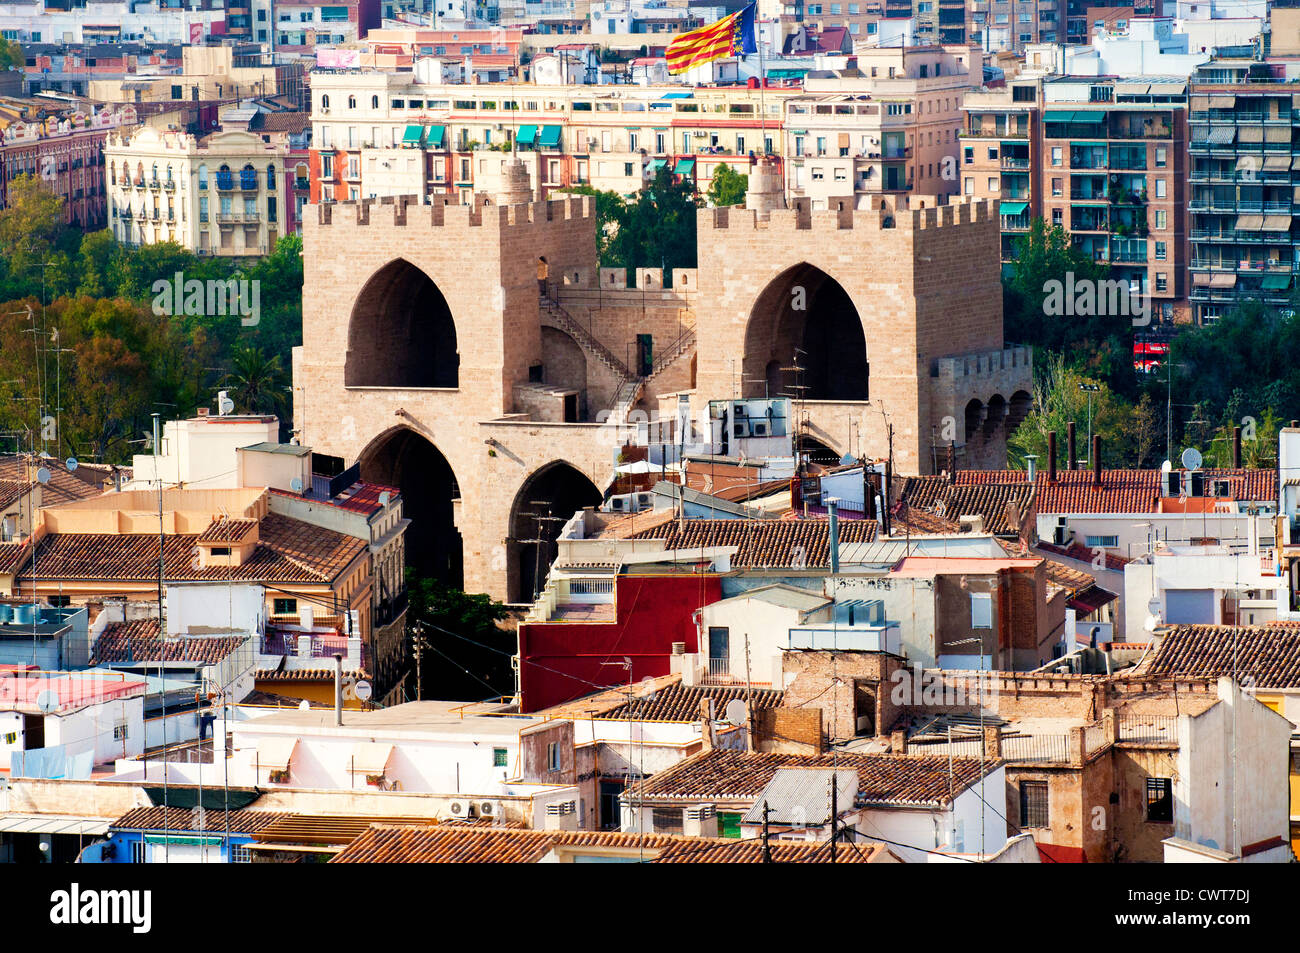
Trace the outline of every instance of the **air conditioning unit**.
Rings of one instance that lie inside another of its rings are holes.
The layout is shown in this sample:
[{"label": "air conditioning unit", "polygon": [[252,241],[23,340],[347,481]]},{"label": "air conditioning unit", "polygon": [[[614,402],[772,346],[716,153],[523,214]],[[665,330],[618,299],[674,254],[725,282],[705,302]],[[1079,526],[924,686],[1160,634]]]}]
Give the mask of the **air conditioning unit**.
[{"label": "air conditioning unit", "polygon": [[746,418],[745,420],[735,420],[732,426],[733,436],[737,438],[748,438],[750,435],[750,426],[749,422]]},{"label": "air conditioning unit", "polygon": [[699,821],[711,819],[716,813],[716,807],[712,804],[701,804],[686,809],[686,819]]},{"label": "air conditioning unit", "polygon": [[449,805],[450,812],[453,817],[463,819],[467,819],[474,816],[470,802],[463,800],[453,800]]},{"label": "air conditioning unit", "polygon": [[576,813],[576,802],[571,800],[569,801],[548,804],[546,810],[547,816],[564,816]]},{"label": "air conditioning unit", "polygon": [[769,436],[770,427],[770,423],[766,421],[762,421],[754,420],[751,425],[752,436],[757,437],[764,437]]},{"label": "air conditioning unit", "polygon": [[636,494],[636,499],[638,507],[643,509],[652,507],[652,494],[643,492]]},{"label": "air conditioning unit", "polygon": [[477,811],[479,817],[488,818],[496,817],[499,813],[499,806],[497,802],[490,800],[477,801]]}]

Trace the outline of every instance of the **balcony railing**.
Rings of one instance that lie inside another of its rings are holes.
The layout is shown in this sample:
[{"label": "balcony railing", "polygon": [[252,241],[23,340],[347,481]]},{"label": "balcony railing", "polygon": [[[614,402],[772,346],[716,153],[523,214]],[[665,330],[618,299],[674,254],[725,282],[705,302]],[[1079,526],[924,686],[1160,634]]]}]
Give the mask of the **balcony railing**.
[{"label": "balcony railing", "polygon": [[230,191],[234,189],[234,178],[232,174],[228,172],[224,173],[218,172],[216,176],[216,187],[218,191]]},{"label": "balcony railing", "polygon": [[1118,739],[1120,743],[1159,744],[1179,744],[1178,716],[1120,715],[1118,719]]}]

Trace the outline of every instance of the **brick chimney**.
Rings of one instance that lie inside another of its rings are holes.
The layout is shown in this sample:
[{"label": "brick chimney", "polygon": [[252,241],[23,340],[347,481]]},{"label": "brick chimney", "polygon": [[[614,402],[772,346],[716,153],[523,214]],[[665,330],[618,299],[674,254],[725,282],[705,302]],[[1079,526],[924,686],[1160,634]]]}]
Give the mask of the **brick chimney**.
[{"label": "brick chimney", "polygon": [[1048,433],[1048,479],[1049,483],[1055,483],[1057,478],[1057,434],[1055,430]]},{"label": "brick chimney", "polygon": [[1101,437],[1095,434],[1092,439],[1092,460],[1093,482],[1094,486],[1101,486],[1102,481],[1101,474]]},{"label": "brick chimney", "polygon": [[891,732],[890,737],[890,752],[896,754],[906,754],[908,750],[908,746],[906,732],[902,729]]},{"label": "brick chimney", "polygon": [[1067,469],[1073,471],[1077,469],[1076,425],[1074,421],[1067,422]]},{"label": "brick chimney", "polygon": [[997,725],[991,726],[985,726],[983,730],[983,743],[985,756],[990,759],[1001,759],[1000,736],[1001,728]]}]

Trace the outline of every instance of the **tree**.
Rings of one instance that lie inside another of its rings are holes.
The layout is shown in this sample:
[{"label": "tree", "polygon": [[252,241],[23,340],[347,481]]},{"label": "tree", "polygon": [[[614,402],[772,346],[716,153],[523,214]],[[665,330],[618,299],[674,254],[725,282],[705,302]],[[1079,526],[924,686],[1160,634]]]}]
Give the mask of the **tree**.
[{"label": "tree", "polygon": [[[67,270],[66,258],[56,262],[51,261],[60,252],[67,252],[69,243],[76,241],[75,235],[65,224],[65,202],[34,175],[20,174],[9,183],[6,207],[0,211],[0,276],[0,300],[11,300],[31,295],[39,297],[44,291],[47,300],[52,297],[49,279]],[[48,264],[55,267],[42,268]]]},{"label": "tree", "polygon": [[609,245],[610,266],[632,270],[638,267],[662,267],[666,286],[670,284],[672,270],[678,268],[692,268],[696,266],[696,213],[701,203],[692,183],[687,180],[675,182],[666,167],[661,167],[652,182],[642,190],[635,201],[625,206],[616,231]]},{"label": "tree", "polygon": [[497,695],[514,694],[514,682],[510,659],[515,650],[515,637],[497,625],[509,615],[505,606],[482,594],[470,595],[435,580],[418,576],[412,568],[406,573],[409,602],[407,625],[411,639],[423,639],[423,698],[479,700]]},{"label": "tree", "polygon": [[232,358],[232,370],[223,381],[238,411],[251,414],[272,413],[283,416],[282,412],[286,404],[287,379],[278,355],[268,357],[260,347],[243,347],[236,350]]},{"label": "tree", "polygon": [[[1077,369],[1067,364],[1062,356],[1053,354],[1041,368],[1037,368],[1031,411],[1008,440],[1008,460],[1011,467],[1024,469],[1028,454],[1036,454],[1041,467],[1048,464],[1047,448],[1049,432],[1058,432],[1058,455],[1062,455],[1064,439],[1069,421],[1076,421],[1078,438],[1085,445],[1088,416],[1089,393],[1081,389],[1080,384],[1096,385],[1100,389],[1091,392],[1092,406],[1091,431],[1102,438],[1104,466],[1115,467],[1134,463],[1134,449],[1126,435],[1132,426],[1132,407],[1111,392],[1105,383],[1085,376]],[[1082,459],[1092,451],[1089,447],[1081,446],[1079,455]]]},{"label": "tree", "polygon": [[607,267],[615,267],[610,259],[610,245],[626,212],[626,203],[618,193],[608,190],[599,190],[588,184],[566,186],[562,191],[569,194],[590,196],[594,198],[597,231],[596,236],[598,257],[601,265]]},{"label": "tree", "polygon": [[707,195],[709,204],[714,207],[741,205],[745,202],[748,184],[748,176],[740,174],[726,164],[720,164],[714,172]]},{"label": "tree", "polygon": [[10,69],[22,70],[25,65],[25,56],[19,44],[0,37],[0,72]]}]

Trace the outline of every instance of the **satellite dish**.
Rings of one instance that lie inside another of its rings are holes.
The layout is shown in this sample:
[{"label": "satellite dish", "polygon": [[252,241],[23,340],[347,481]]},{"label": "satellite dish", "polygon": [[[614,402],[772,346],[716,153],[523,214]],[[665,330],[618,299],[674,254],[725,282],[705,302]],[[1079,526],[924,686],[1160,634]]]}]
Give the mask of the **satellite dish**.
[{"label": "satellite dish", "polygon": [[75,471],[79,465],[77,460],[73,457],[69,457],[65,462],[66,468],[70,471]]},{"label": "satellite dish", "polygon": [[303,489],[303,483],[302,478],[296,477],[291,480],[291,490],[296,493],[301,493]]},{"label": "satellite dish", "polygon": [[44,713],[50,713],[58,710],[60,703],[58,693],[52,690],[47,689],[40,692],[37,697],[36,702],[37,708]]},{"label": "satellite dish", "polygon": [[726,721],[733,725],[743,725],[747,721],[748,713],[747,707],[745,703],[742,699],[737,698],[729,702],[726,707],[724,712]]},{"label": "satellite dish", "polygon": [[1161,472],[1166,474],[1172,471],[1172,463],[1168,460],[1164,460],[1161,466]]},{"label": "satellite dish", "polygon": [[391,499],[391,494],[387,491],[382,491],[378,497],[378,502],[380,506],[387,506]]},{"label": "satellite dish", "polygon": [[353,689],[356,698],[364,703],[371,698],[372,692],[372,687],[369,681],[365,680],[358,680]]},{"label": "satellite dish", "polygon": [[39,483],[46,484],[50,481],[51,477],[50,471],[46,467],[42,467],[37,470],[36,478]]},{"label": "satellite dish", "polygon": [[1195,448],[1189,447],[1182,452],[1181,459],[1184,468],[1188,470],[1197,470],[1202,466],[1203,460],[1201,453]]},{"label": "satellite dish", "polygon": [[311,706],[310,702],[306,699],[303,699],[297,706],[299,710],[310,710]]}]

